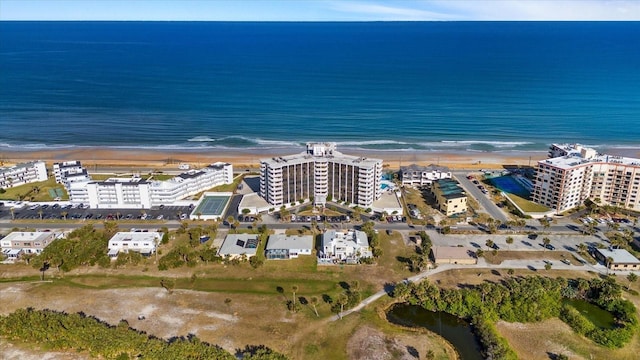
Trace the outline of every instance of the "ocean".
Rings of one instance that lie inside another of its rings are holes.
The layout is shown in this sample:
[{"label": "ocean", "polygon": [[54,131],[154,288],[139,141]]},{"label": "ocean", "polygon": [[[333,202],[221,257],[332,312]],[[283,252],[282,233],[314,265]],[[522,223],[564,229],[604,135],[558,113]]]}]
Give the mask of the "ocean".
[{"label": "ocean", "polygon": [[364,22],[360,23],[182,22],[0,22],[0,149],[36,149],[92,146],[122,148],[177,149],[205,151],[244,149],[258,152],[299,146],[309,141],[335,141],[343,151],[349,148],[383,151],[477,151],[483,152],[542,151],[555,142],[577,142],[597,147],[640,148],[640,22]]}]

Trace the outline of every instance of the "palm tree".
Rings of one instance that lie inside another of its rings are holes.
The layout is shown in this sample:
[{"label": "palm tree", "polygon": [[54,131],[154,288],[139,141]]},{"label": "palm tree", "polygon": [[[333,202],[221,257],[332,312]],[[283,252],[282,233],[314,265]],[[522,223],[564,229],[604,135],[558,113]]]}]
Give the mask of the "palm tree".
[{"label": "palm tree", "polygon": [[12,220],[15,220],[15,210],[12,206],[10,209],[11,217],[12,215]]},{"label": "palm tree", "polygon": [[513,237],[509,236],[508,236],[505,241],[506,241],[506,242],[509,246],[510,249],[510,245],[513,244],[514,240]]},{"label": "palm tree", "polygon": [[609,256],[609,257],[606,258],[607,276],[609,273],[610,267],[614,260],[613,258]]},{"label": "palm tree", "polygon": [[348,302],[348,298],[346,294],[342,293],[336,298],[336,305],[337,303],[340,307],[339,318],[342,319],[342,312],[344,311],[344,307]]},{"label": "palm tree", "polygon": [[294,306],[295,306],[296,300],[296,293],[298,290],[299,289],[297,285],[293,285],[292,287],[293,301]]},{"label": "palm tree", "polygon": [[548,246],[549,244],[550,246],[551,241],[548,237],[544,237],[543,240],[543,242],[545,250],[545,252]]},{"label": "palm tree", "polygon": [[230,230],[233,223],[234,219],[232,216],[228,216],[227,218],[227,222],[229,227]]},{"label": "palm tree", "polygon": [[488,250],[489,250],[494,247],[495,244],[494,243],[491,239],[487,239],[485,245],[487,246]]},{"label": "palm tree", "polygon": [[627,286],[627,290],[629,290],[632,283],[636,282],[638,278],[638,277],[635,273],[631,272],[627,277],[628,282],[629,280],[629,284]]},{"label": "palm tree", "polygon": [[318,297],[314,296],[309,299],[309,304],[312,306],[317,317],[319,317],[319,315],[317,309],[317,305],[319,304],[319,300]]},{"label": "palm tree", "polygon": [[62,212],[61,213],[61,214],[64,220],[68,219],[67,218],[68,212],[64,211]]},{"label": "palm tree", "polygon": [[42,220],[44,211],[41,209],[40,210],[39,208],[38,213],[40,217],[40,220]]}]

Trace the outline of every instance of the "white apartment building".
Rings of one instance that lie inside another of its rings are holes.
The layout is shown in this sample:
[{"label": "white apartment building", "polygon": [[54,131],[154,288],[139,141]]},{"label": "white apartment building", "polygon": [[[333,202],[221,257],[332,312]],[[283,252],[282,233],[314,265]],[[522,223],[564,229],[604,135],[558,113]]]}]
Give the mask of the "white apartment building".
[{"label": "white apartment building", "polygon": [[336,143],[308,143],[306,152],[294,155],[261,159],[260,194],[269,204],[277,207],[294,203],[299,201],[313,198],[315,204],[324,205],[328,199],[339,201],[344,201],[363,207],[370,207],[382,194],[381,186],[382,160],[346,155],[335,150]]},{"label": "white apartment building", "polygon": [[44,181],[48,179],[46,164],[44,161],[35,161],[33,162],[23,163],[8,167],[0,167],[0,188],[9,188],[30,183]]},{"label": "white apartment building", "polygon": [[130,251],[140,252],[143,255],[150,255],[156,252],[157,246],[161,241],[163,234],[159,232],[118,232],[109,240],[108,247],[108,256],[113,259],[117,257],[120,252],[128,253]]},{"label": "white apartment building", "polygon": [[537,170],[532,193],[533,201],[553,209],[558,213],[566,211],[580,205],[587,199],[599,199],[601,203],[640,211],[640,159],[600,154],[593,149],[588,148],[578,145],[561,145],[553,144],[550,151],[550,156],[560,155],[550,159],[539,161],[537,165]]},{"label": "white apartment building", "polygon": [[80,161],[68,161],[64,162],[58,162],[53,164],[53,171],[56,182],[63,185],[68,192],[69,192],[72,183],[88,183],[91,179],[86,169],[82,165]]},{"label": "white apartment building", "polygon": [[12,232],[0,240],[0,247],[3,253],[11,260],[17,260],[21,254],[39,254],[52,242],[62,236],[62,233],[48,232]]},{"label": "white apartment building", "polygon": [[233,182],[233,168],[231,164],[218,162],[199,170],[191,170],[166,181],[146,180],[138,177],[128,178],[112,178],[102,181],[92,181],[84,183],[78,182],[69,184],[68,192],[72,202],[87,204],[92,208],[113,209],[148,209],[154,206],[173,203],[184,198],[204,191],[216,186]]},{"label": "white apartment building", "polygon": [[442,179],[449,179],[453,177],[449,168],[439,166],[432,164],[428,166],[421,166],[414,164],[408,166],[400,167],[400,172],[399,172],[402,184],[410,186],[421,186],[430,185],[435,181]]},{"label": "white apartment building", "polygon": [[318,257],[322,259],[327,259],[340,261],[355,262],[361,258],[372,257],[372,253],[366,233],[356,230],[340,231],[334,230],[330,230],[323,233],[322,240],[321,252]]}]

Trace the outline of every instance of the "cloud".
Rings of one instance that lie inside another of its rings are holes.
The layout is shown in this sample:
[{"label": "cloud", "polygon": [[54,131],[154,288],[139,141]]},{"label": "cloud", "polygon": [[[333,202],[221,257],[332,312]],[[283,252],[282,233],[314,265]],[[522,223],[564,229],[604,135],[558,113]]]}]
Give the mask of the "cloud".
[{"label": "cloud", "polygon": [[636,0],[519,0],[489,0],[467,1],[448,1],[438,0],[436,1],[424,1],[430,5],[440,7],[460,20],[559,20],[640,20],[640,2]]},{"label": "cloud", "polygon": [[328,2],[331,10],[344,13],[356,20],[376,20],[383,21],[388,20],[433,21],[459,20],[530,21],[559,20],[569,21],[574,20],[640,20],[640,1],[636,0],[415,0],[394,2],[394,6],[384,5],[375,1],[364,1],[354,2],[350,1]]},{"label": "cloud", "polygon": [[[382,5],[373,3],[357,2],[344,1],[331,3],[331,9],[336,11],[350,14],[366,20],[393,21],[426,21],[449,20],[456,20],[453,16],[449,14],[412,7],[402,7]],[[415,3],[419,5],[421,3]]]}]

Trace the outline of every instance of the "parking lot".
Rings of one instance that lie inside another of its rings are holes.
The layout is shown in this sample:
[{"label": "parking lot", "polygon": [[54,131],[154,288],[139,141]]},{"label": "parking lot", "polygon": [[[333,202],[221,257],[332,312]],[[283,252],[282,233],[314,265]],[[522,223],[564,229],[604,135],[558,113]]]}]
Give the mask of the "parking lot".
[{"label": "parking lot", "polygon": [[[94,209],[83,207],[77,205],[71,206],[54,204],[50,205],[32,205],[14,209],[13,218],[17,220],[26,220],[30,219],[37,220],[55,219],[80,220],[164,220],[186,220],[193,209],[191,206],[163,206],[151,209]],[[0,209],[0,219],[12,219],[11,211],[8,208],[4,207]]]}]

